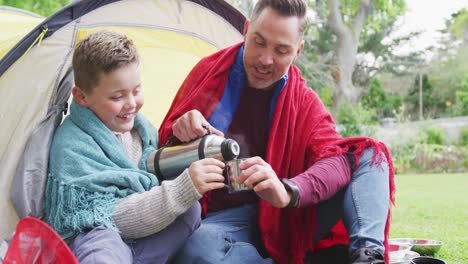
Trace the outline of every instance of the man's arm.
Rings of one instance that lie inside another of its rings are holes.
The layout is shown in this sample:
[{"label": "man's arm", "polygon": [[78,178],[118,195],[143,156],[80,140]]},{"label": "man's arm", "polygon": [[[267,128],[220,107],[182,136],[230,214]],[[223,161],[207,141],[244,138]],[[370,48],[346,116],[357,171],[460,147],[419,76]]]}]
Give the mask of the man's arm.
[{"label": "man's arm", "polygon": [[322,159],[318,161],[303,173],[291,179],[297,186],[299,188],[298,207],[302,207],[322,202],[330,198],[343,188],[348,185],[351,179],[351,171],[350,162],[345,154],[334,156]]}]

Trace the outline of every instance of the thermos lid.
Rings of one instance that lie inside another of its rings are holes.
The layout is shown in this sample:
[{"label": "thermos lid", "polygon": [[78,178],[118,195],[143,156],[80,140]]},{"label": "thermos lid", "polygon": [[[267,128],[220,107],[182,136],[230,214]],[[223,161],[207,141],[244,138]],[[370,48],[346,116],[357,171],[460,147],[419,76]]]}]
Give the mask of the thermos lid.
[{"label": "thermos lid", "polygon": [[227,139],[223,141],[221,145],[221,151],[224,161],[229,161],[235,159],[239,156],[240,151],[240,147],[236,141],[232,139]]}]

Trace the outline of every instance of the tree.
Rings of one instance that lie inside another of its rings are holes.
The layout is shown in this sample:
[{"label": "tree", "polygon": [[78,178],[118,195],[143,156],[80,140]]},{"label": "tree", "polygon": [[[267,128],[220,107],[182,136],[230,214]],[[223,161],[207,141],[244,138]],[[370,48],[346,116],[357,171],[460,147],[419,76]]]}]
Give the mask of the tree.
[{"label": "tree", "polygon": [[360,42],[360,36],[366,26],[368,27],[366,30],[379,32],[381,26],[386,24],[388,20],[392,19],[404,12],[405,8],[405,4],[404,0],[391,1],[381,0],[328,0],[329,11],[327,24],[336,37],[335,50],[336,57],[332,69],[336,87],[333,109],[336,109],[337,105],[344,101],[355,103],[359,100],[360,91],[353,85],[352,78],[356,63],[356,59]]},{"label": "tree", "polygon": [[245,17],[250,18],[251,15],[253,11],[254,5],[254,0],[226,0],[226,1],[240,11]]},{"label": "tree", "polygon": [[[423,74],[422,77],[423,108],[423,118],[437,118],[441,117],[441,113],[443,113],[447,107],[446,102],[448,101],[447,96],[437,96],[437,92],[427,74]],[[409,113],[414,117],[418,116],[417,114],[419,110],[419,88],[420,82],[418,74],[415,78],[413,86],[405,100]]]},{"label": "tree", "polygon": [[415,53],[404,56],[398,56],[393,53],[397,47],[417,36],[419,33],[414,33],[385,42],[384,40],[396,29],[395,22],[405,11],[405,5],[404,0],[388,2],[389,1],[329,0],[315,0],[309,2],[309,26],[304,37],[306,45],[296,63],[303,72],[306,79],[310,82],[312,87],[319,92],[323,89],[333,89],[333,103],[332,112],[336,114],[338,105],[344,101],[352,103],[356,103],[367,89],[370,80],[383,71],[392,71],[399,74],[398,66],[402,64],[406,65],[420,59],[421,55]]},{"label": "tree", "polygon": [[38,14],[44,16],[49,16],[73,0],[0,0],[0,5],[5,5],[27,10]]},{"label": "tree", "polygon": [[452,14],[450,18],[446,19],[445,28],[440,31],[442,37],[438,42],[438,46],[435,55],[431,61],[428,73],[431,77],[431,83],[434,88],[431,96],[445,102],[446,107],[440,108],[442,112],[437,114],[437,116],[455,116],[468,114],[465,106],[467,99],[466,77],[468,70],[468,10],[462,9]]},{"label": "tree", "polygon": [[453,21],[452,25],[450,27],[451,30],[457,39],[461,39],[464,43],[468,43],[468,10],[464,8],[458,12],[453,15],[454,20]]}]

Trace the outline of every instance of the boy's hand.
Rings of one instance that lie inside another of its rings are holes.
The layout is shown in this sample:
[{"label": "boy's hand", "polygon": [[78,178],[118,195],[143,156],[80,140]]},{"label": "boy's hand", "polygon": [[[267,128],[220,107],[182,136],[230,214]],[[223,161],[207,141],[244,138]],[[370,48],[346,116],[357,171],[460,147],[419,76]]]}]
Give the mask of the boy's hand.
[{"label": "boy's hand", "polygon": [[224,182],[223,170],[225,165],[223,162],[213,158],[206,158],[201,160],[196,161],[191,164],[188,170],[193,183],[198,192],[203,195],[205,192],[210,191],[216,189],[224,188],[225,185]]},{"label": "boy's hand", "polygon": [[259,197],[268,202],[273,206],[279,208],[283,208],[287,206],[291,199],[291,195],[285,188],[274,171],[269,164],[259,157],[253,157],[244,160],[239,166],[242,171],[238,179],[237,183],[243,183],[250,187],[253,187],[253,189]]},{"label": "boy's hand", "polygon": [[211,132],[215,134],[221,136],[225,136],[222,132],[211,126],[203,116],[198,110],[192,110],[179,117],[175,122],[172,127],[173,135],[177,137],[181,142],[188,142],[199,137],[204,136],[207,132],[206,127]]}]

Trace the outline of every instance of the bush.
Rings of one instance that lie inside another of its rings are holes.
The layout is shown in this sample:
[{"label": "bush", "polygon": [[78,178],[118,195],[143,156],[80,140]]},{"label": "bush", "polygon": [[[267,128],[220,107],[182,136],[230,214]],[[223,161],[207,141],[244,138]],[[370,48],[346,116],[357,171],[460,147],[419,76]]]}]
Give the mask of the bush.
[{"label": "bush", "polygon": [[337,117],[337,124],[344,126],[344,130],[341,133],[343,137],[358,136],[372,136],[375,132],[375,112],[371,110],[365,110],[360,103],[355,105],[347,104],[343,104],[339,107]]},{"label": "bush", "polygon": [[465,146],[464,147],[468,146],[468,128],[464,128],[461,132],[458,143],[460,147],[461,146]]},{"label": "bush", "polygon": [[392,156],[395,172],[399,174],[410,173],[449,173],[466,172],[468,169],[468,150],[466,147],[454,146],[446,146],[434,144],[423,144],[415,142],[414,144],[404,144],[391,146],[390,149]]},{"label": "bush", "polygon": [[461,116],[468,115],[468,92],[466,91],[457,91],[456,94],[456,102],[453,108],[454,108],[454,115],[457,116]]},{"label": "bush", "polygon": [[[468,171],[468,148],[463,145],[454,146],[446,145],[447,137],[444,130],[436,127],[422,129],[415,137],[402,140],[396,144],[389,146],[392,155],[395,171],[400,174],[405,173],[455,173]],[[465,140],[468,140],[468,128],[461,133],[465,133]]]},{"label": "bush", "polygon": [[436,127],[432,127],[430,128],[426,128],[423,132],[425,135],[425,142],[426,144],[445,145],[448,141],[447,136],[444,129]]},{"label": "bush", "polygon": [[363,106],[367,109],[373,109],[376,113],[376,118],[395,117],[395,114],[398,110],[403,104],[403,98],[399,95],[391,96],[387,94],[383,87],[378,79],[375,78],[371,80],[368,93],[362,97],[361,101]]}]

